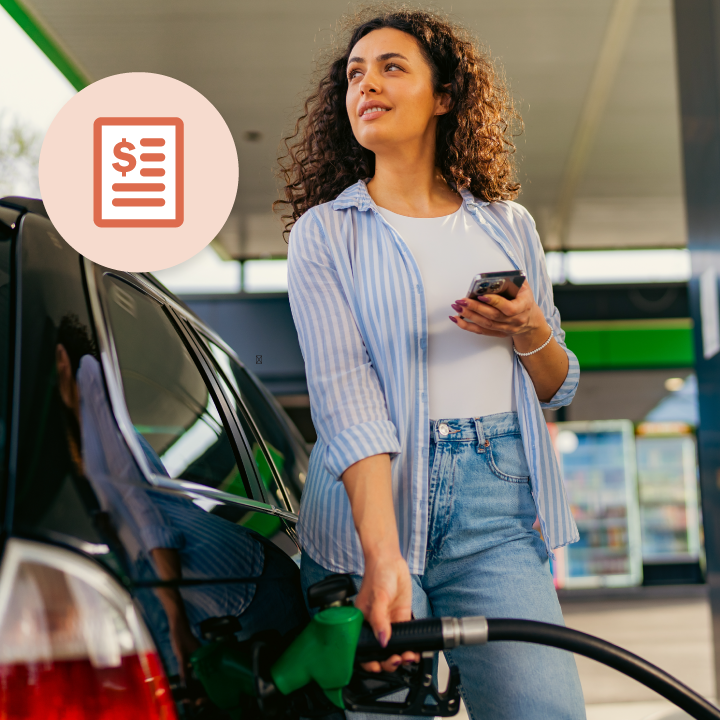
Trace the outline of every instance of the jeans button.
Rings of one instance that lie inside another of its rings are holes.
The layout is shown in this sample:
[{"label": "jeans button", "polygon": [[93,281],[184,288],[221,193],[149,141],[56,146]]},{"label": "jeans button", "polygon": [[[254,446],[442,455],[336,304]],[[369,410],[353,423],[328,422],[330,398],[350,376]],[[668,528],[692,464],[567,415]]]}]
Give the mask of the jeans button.
[{"label": "jeans button", "polygon": [[440,434],[444,436],[448,435],[449,431],[449,428],[447,424],[443,423],[441,423],[438,428]]}]

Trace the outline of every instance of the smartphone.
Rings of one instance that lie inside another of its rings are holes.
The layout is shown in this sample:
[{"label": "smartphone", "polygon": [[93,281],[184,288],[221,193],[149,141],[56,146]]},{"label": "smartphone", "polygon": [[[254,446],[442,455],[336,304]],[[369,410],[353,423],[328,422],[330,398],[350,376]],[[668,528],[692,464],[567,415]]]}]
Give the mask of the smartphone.
[{"label": "smartphone", "polygon": [[514,299],[517,295],[519,291],[526,279],[525,274],[519,270],[511,270],[507,271],[502,271],[476,274],[473,278],[469,290],[466,296],[471,299],[477,299],[478,295],[497,294],[507,299]]}]

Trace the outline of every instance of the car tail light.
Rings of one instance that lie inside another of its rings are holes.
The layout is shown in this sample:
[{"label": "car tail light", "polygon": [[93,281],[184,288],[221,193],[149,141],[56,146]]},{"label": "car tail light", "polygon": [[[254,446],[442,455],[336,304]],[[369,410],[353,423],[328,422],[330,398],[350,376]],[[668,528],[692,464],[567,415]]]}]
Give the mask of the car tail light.
[{"label": "car tail light", "polygon": [[10,539],[7,544],[0,570],[0,720],[176,720],[175,706],[160,662],[148,633],[138,616],[127,592],[94,562],[67,550],[26,540]]}]

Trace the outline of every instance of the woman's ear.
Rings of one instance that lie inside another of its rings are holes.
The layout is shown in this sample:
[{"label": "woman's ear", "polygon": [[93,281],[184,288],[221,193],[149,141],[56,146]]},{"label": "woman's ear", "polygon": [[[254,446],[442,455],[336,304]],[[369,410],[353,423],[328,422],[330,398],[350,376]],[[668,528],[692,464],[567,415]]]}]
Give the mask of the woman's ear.
[{"label": "woman's ear", "polygon": [[448,83],[443,85],[448,91],[440,93],[437,98],[435,115],[444,115],[452,109],[452,99],[450,93],[451,83]]}]

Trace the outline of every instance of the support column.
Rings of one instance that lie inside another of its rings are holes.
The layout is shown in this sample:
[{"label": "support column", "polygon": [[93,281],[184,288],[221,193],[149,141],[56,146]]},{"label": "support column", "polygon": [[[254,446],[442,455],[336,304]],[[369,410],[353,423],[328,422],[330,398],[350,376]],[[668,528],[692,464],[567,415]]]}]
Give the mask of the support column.
[{"label": "support column", "polygon": [[688,245],[692,255],[692,277],[689,288],[691,314],[694,321],[694,341],[700,405],[700,424],[698,435],[701,491],[707,561],[707,574],[713,623],[716,695],[720,692],[720,352],[705,360],[703,353],[702,320],[700,309],[700,275],[708,268],[714,268],[720,278],[720,0],[674,0],[675,28],[688,230]]}]

